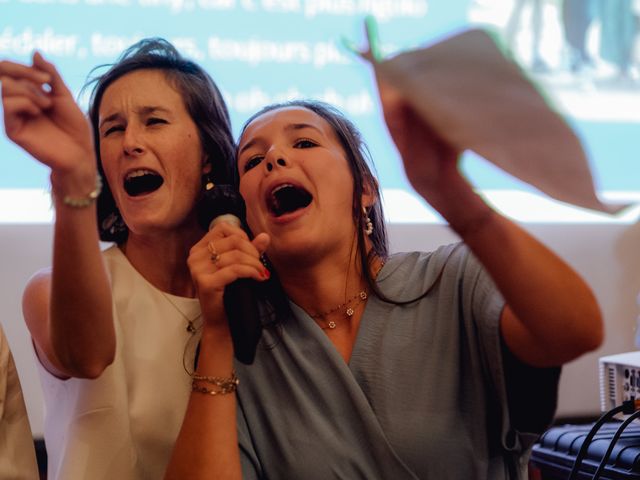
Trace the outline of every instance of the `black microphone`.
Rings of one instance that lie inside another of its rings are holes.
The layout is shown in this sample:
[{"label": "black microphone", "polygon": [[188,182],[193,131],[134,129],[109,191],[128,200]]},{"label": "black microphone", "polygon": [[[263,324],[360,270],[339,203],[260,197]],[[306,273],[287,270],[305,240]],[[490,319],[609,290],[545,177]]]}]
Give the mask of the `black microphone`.
[{"label": "black microphone", "polygon": [[[241,362],[248,365],[253,363],[258,345],[262,332],[262,326],[256,292],[256,282],[252,279],[238,279],[225,287],[223,298],[224,306],[228,321],[236,358]],[[213,189],[206,191],[198,206],[197,212],[199,224],[206,230],[213,228],[217,223],[225,221],[243,228],[241,218],[245,218],[245,204],[238,192],[231,185],[216,185]]]}]

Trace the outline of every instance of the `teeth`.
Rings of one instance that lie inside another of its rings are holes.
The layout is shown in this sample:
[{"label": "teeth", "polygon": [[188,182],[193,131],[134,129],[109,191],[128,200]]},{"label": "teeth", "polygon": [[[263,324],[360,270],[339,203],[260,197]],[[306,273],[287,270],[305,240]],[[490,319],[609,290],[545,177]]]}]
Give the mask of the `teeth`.
[{"label": "teeth", "polygon": [[156,175],[156,173],[152,171],[144,169],[140,169],[128,173],[126,177],[127,180],[133,178],[142,176],[148,174]]},{"label": "teeth", "polygon": [[290,184],[283,184],[274,188],[271,192],[272,195],[285,188],[292,187],[294,187],[294,185]]}]

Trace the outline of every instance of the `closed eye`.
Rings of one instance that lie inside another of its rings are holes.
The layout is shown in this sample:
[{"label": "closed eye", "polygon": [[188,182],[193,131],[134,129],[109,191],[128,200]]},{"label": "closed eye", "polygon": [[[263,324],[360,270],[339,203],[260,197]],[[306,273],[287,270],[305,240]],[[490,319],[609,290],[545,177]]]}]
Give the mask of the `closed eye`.
[{"label": "closed eye", "polygon": [[246,172],[251,169],[257,166],[261,162],[264,157],[262,156],[254,156],[250,158],[249,158],[247,162],[245,163],[243,168],[244,172]]},{"label": "closed eye", "polygon": [[293,146],[296,148],[304,149],[308,148],[312,148],[319,145],[314,141],[306,138],[296,140]]},{"label": "closed eye", "polygon": [[112,125],[112,126],[105,130],[103,134],[103,137],[107,137],[108,136],[112,133],[119,131],[124,131],[124,126],[120,125]]},{"label": "closed eye", "polygon": [[161,118],[155,117],[151,117],[147,119],[146,124],[148,126],[150,126],[160,124],[164,124],[168,123],[167,121]]}]

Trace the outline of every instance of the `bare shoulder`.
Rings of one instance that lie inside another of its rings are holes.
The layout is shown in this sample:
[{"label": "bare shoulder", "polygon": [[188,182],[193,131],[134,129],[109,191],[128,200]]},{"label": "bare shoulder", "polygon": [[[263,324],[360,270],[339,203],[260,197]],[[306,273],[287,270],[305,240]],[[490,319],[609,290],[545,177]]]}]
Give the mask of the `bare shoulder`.
[{"label": "bare shoulder", "polygon": [[22,309],[25,322],[33,340],[37,357],[41,364],[52,374],[60,378],[68,378],[54,362],[50,359],[55,358],[49,336],[49,320],[51,289],[51,280],[52,272],[51,268],[45,268],[35,273],[28,281],[23,294],[22,301]]},{"label": "bare shoulder", "polygon": [[52,269],[48,267],[36,272],[28,281],[23,294],[22,301],[23,313],[28,325],[32,319],[32,315],[36,314],[36,310],[40,310],[44,306],[48,312],[51,284]]}]

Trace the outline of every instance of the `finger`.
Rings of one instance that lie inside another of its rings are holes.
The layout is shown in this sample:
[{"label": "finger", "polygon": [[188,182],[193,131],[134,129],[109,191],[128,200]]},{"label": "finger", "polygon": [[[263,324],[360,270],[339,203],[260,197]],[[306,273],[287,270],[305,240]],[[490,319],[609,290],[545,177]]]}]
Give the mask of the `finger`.
[{"label": "finger", "polygon": [[219,222],[212,228],[206,236],[210,236],[214,238],[222,238],[235,236],[249,242],[249,238],[246,232],[241,228],[237,226],[227,222]]},{"label": "finger", "polygon": [[257,268],[256,264],[250,265],[233,261],[226,264],[231,255],[227,253],[220,257],[220,261],[214,266],[207,259],[206,261],[190,259],[189,264],[190,272],[198,291],[202,293],[207,292],[212,293],[216,291],[220,292],[224,290],[226,286],[235,281],[241,279],[252,279],[258,281],[263,281],[269,278],[270,274],[265,270],[263,266]]},{"label": "finger", "polygon": [[5,99],[12,97],[18,97],[22,96],[28,98],[42,109],[46,109],[50,107],[52,102],[50,98],[38,85],[31,81],[22,79],[16,80],[10,77],[0,77],[0,80],[2,84],[2,98]]},{"label": "finger", "polygon": [[[229,236],[233,234],[233,229],[229,229],[228,227],[224,226],[220,223],[204,234],[204,236],[197,242],[193,245],[190,251],[190,255],[194,254],[197,250],[207,250],[207,247],[210,242],[216,242]],[[237,234],[241,236],[243,234],[239,233]]]},{"label": "finger", "polygon": [[263,254],[267,249],[270,243],[270,236],[266,233],[260,233],[251,242],[256,249],[260,253],[258,254]]},{"label": "finger", "polygon": [[43,56],[39,52],[35,52],[33,56],[33,66],[47,73],[50,77],[49,84],[54,95],[72,95],[70,91],[67,87],[62,78],[53,64],[45,60]]},{"label": "finger", "polygon": [[200,288],[219,290],[236,281],[242,279],[252,279],[260,282],[266,279],[263,275],[251,266],[239,264],[234,264],[218,269],[210,274],[202,275],[199,279]]},{"label": "finger", "polygon": [[218,255],[216,261],[212,260],[212,262],[217,269],[222,269],[229,266],[238,265],[243,265],[253,267],[259,275],[263,273],[265,268],[260,259],[260,258],[240,250],[231,250]]},{"label": "finger", "polygon": [[[259,272],[264,273],[264,266],[260,260],[260,255],[256,248],[249,242],[245,240],[236,243],[234,238],[229,237],[215,241],[210,241],[207,245],[207,252],[209,261],[218,269],[235,264],[251,265]],[[203,258],[201,253],[195,258]]]},{"label": "finger", "polygon": [[260,255],[256,248],[248,241],[242,240],[236,244],[237,238],[227,237],[223,239],[209,240],[204,248],[201,243],[198,247],[192,248],[188,260],[188,265],[191,272],[192,276],[222,269],[237,264],[247,265],[253,267],[256,275],[263,276],[269,276],[264,266],[260,260]]},{"label": "finger", "polygon": [[[31,99],[24,97],[13,97],[4,100],[3,103],[5,127],[7,134],[12,140],[16,141],[14,137],[11,136],[14,124],[19,117],[31,117],[35,117],[42,114],[42,110]],[[19,121],[23,122],[23,118],[20,118]]]},{"label": "finger", "polygon": [[220,253],[237,248],[248,252],[252,252],[259,256],[257,250],[253,247],[249,238],[246,232],[240,228],[234,225],[225,222],[221,222],[211,229],[198,243],[200,248],[204,248],[212,241],[215,245]]},{"label": "finger", "polygon": [[233,235],[214,241],[219,253],[231,251],[239,251],[258,259],[262,253],[252,242],[245,238]]},{"label": "finger", "polygon": [[16,79],[26,79],[42,85],[51,81],[51,75],[48,73],[37,68],[8,61],[0,61],[0,76],[7,76]]}]

